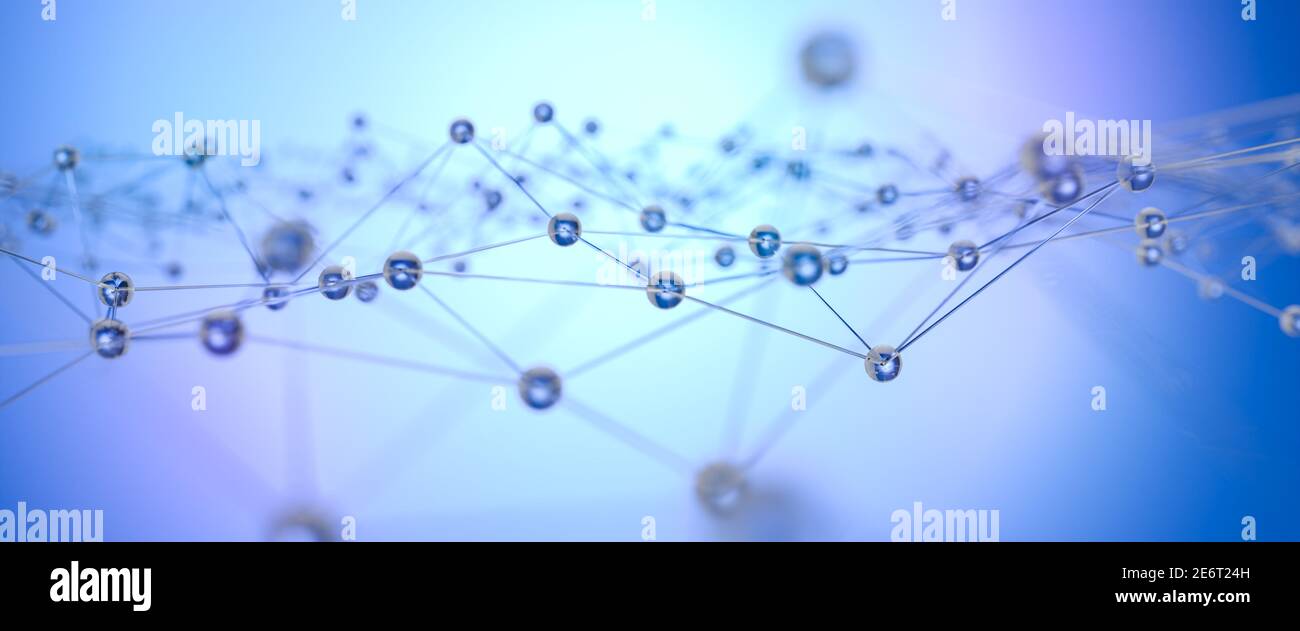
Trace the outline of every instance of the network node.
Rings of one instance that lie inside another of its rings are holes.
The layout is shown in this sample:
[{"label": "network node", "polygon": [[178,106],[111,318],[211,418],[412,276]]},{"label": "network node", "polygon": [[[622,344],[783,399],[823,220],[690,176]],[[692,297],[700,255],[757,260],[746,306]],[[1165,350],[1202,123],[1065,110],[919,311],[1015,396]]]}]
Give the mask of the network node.
[{"label": "network node", "polygon": [[291,291],[288,286],[279,285],[275,286],[268,286],[263,291],[263,300],[269,309],[275,311],[281,310],[287,305]]},{"label": "network node", "polygon": [[201,323],[200,332],[200,339],[204,347],[214,355],[223,356],[232,354],[241,346],[244,336],[242,323],[238,315],[232,311],[218,311],[207,315]]},{"label": "network node", "polygon": [[579,241],[581,237],[581,223],[577,216],[570,213],[560,213],[553,216],[548,222],[547,233],[552,242],[562,247],[568,247]]},{"label": "network node", "polygon": [[332,265],[323,269],[319,276],[318,285],[323,296],[332,301],[342,300],[348,296],[352,288],[352,274],[342,266]]},{"label": "network node", "polygon": [[1136,254],[1138,262],[1145,266],[1154,266],[1159,264],[1163,257],[1163,252],[1158,241],[1151,239],[1146,239],[1141,242],[1136,250]]},{"label": "network node", "polygon": [[54,164],[59,171],[65,171],[73,169],[78,165],[80,158],[79,150],[66,144],[57,148],[53,155],[53,160]]},{"label": "network node", "polygon": [[384,279],[392,288],[403,291],[408,290],[416,286],[422,278],[422,261],[413,253],[406,251],[398,251],[389,256],[384,265]]},{"label": "network node", "polygon": [[487,211],[492,211],[499,207],[503,200],[502,194],[496,190],[490,190],[484,193],[484,199]]},{"label": "network node", "polygon": [[373,301],[377,298],[379,291],[379,286],[373,281],[364,281],[356,285],[356,296],[358,300],[364,303],[369,303]]},{"label": "network node", "polygon": [[651,304],[661,309],[670,309],[681,303],[685,296],[685,286],[680,276],[675,272],[663,270],[655,273],[650,279],[646,289],[647,296]]},{"label": "network node", "polygon": [[1290,305],[1284,309],[1279,318],[1280,327],[1286,335],[1293,337],[1300,337],[1300,305]]},{"label": "network node", "polygon": [[714,258],[716,263],[721,267],[725,268],[731,266],[735,261],[735,251],[730,245],[723,245],[717,249]]},{"label": "network node", "polygon": [[27,215],[26,220],[28,228],[34,233],[41,236],[48,236],[54,232],[57,226],[57,220],[52,214],[42,209],[32,209]]},{"label": "network node", "polygon": [[882,344],[871,348],[865,362],[866,372],[872,380],[879,382],[891,381],[897,377],[901,370],[901,358],[892,346]]},{"label": "network node", "polygon": [[788,280],[800,286],[810,286],[820,279],[825,268],[822,254],[818,248],[809,244],[795,244],[787,249],[783,263],[783,273]]},{"label": "network node", "polygon": [[749,247],[754,254],[761,258],[769,258],[776,254],[781,246],[781,240],[780,233],[773,226],[764,224],[754,228],[748,238]]},{"label": "network node", "polygon": [[600,132],[600,125],[599,121],[593,118],[594,119],[588,119],[584,122],[583,129],[587,135],[594,136]]},{"label": "network node", "polygon": [[787,162],[787,174],[792,178],[798,181],[803,181],[808,179],[811,175],[811,169],[806,161],[798,160]]},{"label": "network node", "polygon": [[957,270],[962,271],[969,271],[977,265],[980,255],[980,251],[977,245],[973,242],[969,240],[960,240],[953,243],[948,250],[948,255],[952,260]]},{"label": "network node", "polygon": [[1141,164],[1135,164],[1133,156],[1126,156],[1119,161],[1117,169],[1117,179],[1122,186],[1132,192],[1140,192],[1149,188],[1154,183],[1155,171],[1154,167],[1151,163]]},{"label": "network node", "polygon": [[302,221],[280,222],[267,231],[262,241],[262,252],[264,262],[271,270],[288,273],[295,273],[307,264],[315,247],[313,234],[309,225]]},{"label": "network node", "polygon": [[640,217],[640,223],[645,230],[652,233],[656,233],[662,231],[667,224],[666,215],[662,207],[655,205],[646,206],[641,212]]},{"label": "network node", "polygon": [[552,121],[555,113],[552,105],[547,102],[538,102],[533,109],[533,116],[536,122],[544,124]]},{"label": "network node", "polygon": [[706,466],[697,473],[695,479],[695,489],[697,497],[709,512],[722,516],[734,514],[743,505],[748,493],[746,478],[742,469],[730,463],[717,461]]},{"label": "network node", "polygon": [[208,155],[207,147],[205,142],[197,140],[188,144],[185,148],[183,154],[183,158],[186,165],[192,168],[196,168],[201,167]]},{"label": "network node", "polygon": [[1198,281],[1198,296],[1207,300],[1216,300],[1222,296],[1225,290],[1224,283],[1218,279],[1214,278],[1206,278]]},{"label": "network node", "polygon": [[518,382],[518,390],[522,400],[528,407],[538,410],[544,410],[549,408],[559,401],[562,393],[562,384],[559,375],[552,369],[545,367],[535,367],[522,374]]},{"label": "network node", "polygon": [[982,191],[982,184],[978,178],[971,176],[967,176],[958,180],[954,188],[961,200],[968,202],[977,199]]},{"label": "network node", "polygon": [[896,186],[892,184],[887,184],[879,187],[876,192],[876,197],[879,203],[883,205],[890,205],[896,202],[899,196],[899,192]]},{"label": "network node", "polygon": [[130,303],[134,295],[134,284],[127,274],[120,272],[113,272],[101,277],[98,295],[100,300],[105,306],[114,307],[123,307]]},{"label": "network node", "polygon": [[467,262],[463,260],[457,260],[453,262],[453,270],[457,273],[463,273],[467,271]]},{"label": "network node", "polygon": [[849,263],[847,256],[841,253],[835,253],[827,257],[827,269],[831,275],[840,275],[846,271]]},{"label": "network node", "polygon": [[818,88],[834,88],[847,83],[852,79],[856,71],[856,54],[852,42],[842,34],[828,32],[815,35],[804,45],[800,54],[800,62],[805,80]]},{"label": "network node", "polygon": [[1067,205],[1076,201],[1083,195],[1085,186],[1084,175],[1082,169],[1076,166],[1050,178],[1042,180],[1040,184],[1040,191],[1043,197],[1053,204],[1059,206]]},{"label": "network node", "polygon": [[1153,207],[1147,207],[1140,211],[1135,218],[1135,227],[1139,236],[1144,239],[1158,239],[1165,233],[1168,223],[1165,215],[1160,209]]},{"label": "network node", "polygon": [[460,144],[466,144],[470,142],[474,139],[475,130],[472,124],[469,120],[461,118],[453,121],[449,129],[449,136],[453,143]]},{"label": "network node", "polygon": [[120,321],[109,319],[102,319],[92,324],[90,331],[90,340],[92,348],[98,355],[107,359],[114,359],[120,357],[126,352],[130,336],[128,327]]}]

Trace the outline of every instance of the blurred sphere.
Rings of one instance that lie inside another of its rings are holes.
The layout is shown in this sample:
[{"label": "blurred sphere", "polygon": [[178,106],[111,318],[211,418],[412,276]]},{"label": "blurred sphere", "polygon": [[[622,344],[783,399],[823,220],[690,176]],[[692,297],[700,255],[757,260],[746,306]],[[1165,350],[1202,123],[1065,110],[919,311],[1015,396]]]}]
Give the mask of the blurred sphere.
[{"label": "blurred sphere", "polygon": [[857,62],[855,49],[851,41],[845,35],[827,32],[815,35],[806,42],[800,53],[800,63],[805,80],[819,88],[834,88],[848,83],[855,75]]},{"label": "blurred sphere", "polygon": [[116,320],[104,319],[93,323],[90,330],[90,340],[92,348],[99,356],[109,359],[113,359],[121,356],[126,352],[129,339],[129,330],[126,325]]},{"label": "blurred sphere", "polygon": [[241,320],[234,311],[219,311],[210,314],[203,319],[200,329],[200,339],[204,347],[214,355],[223,356],[232,354],[239,348],[243,340],[243,329]]},{"label": "blurred sphere", "polygon": [[518,390],[521,398],[528,407],[538,410],[544,410],[554,405],[561,398],[562,388],[560,377],[554,370],[546,367],[535,367],[525,372],[518,381]]},{"label": "blurred sphere", "polygon": [[804,286],[812,285],[821,278],[824,268],[824,264],[822,255],[818,248],[809,244],[796,244],[787,249],[784,257],[783,272],[786,278],[797,285]]},{"label": "blurred sphere", "polygon": [[780,249],[781,245],[780,234],[773,226],[767,224],[758,226],[752,230],[748,240],[751,251],[760,258],[769,258],[774,255]]}]

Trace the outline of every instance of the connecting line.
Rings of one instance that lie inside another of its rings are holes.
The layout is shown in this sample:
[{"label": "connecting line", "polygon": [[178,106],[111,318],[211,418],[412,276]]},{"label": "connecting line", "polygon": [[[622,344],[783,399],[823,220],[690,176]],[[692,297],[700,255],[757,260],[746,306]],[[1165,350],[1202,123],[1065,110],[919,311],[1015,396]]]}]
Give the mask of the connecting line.
[{"label": "connecting line", "polygon": [[85,320],[87,324],[92,324],[93,320],[82,311],[71,303],[68,299],[59,292],[53,288],[52,283],[44,280],[35,272],[22,264],[18,259],[9,258],[16,266],[40,285],[41,285],[78,316]]},{"label": "connecting line", "polygon": [[1300,137],[1287,140],[1281,141],[1245,148],[1224,153],[1207,156],[1164,166],[1160,170],[1170,170],[1183,168],[1191,165],[1195,165],[1200,163],[1233,156],[1300,142]]},{"label": "connecting line", "polygon": [[577,237],[585,244],[614,261],[618,263],[644,280],[649,281],[649,277],[644,273],[623,261],[616,256],[591,242],[584,237]]},{"label": "connecting line", "polygon": [[[739,467],[743,470],[749,470],[756,466],[760,461],[794,425],[797,419],[804,416],[793,411],[788,406],[778,417],[768,424],[768,430],[760,440],[749,457],[739,462]],[[812,382],[817,390],[824,392],[829,390],[829,386],[848,373],[835,362],[831,362]],[[825,385],[819,388],[821,384]]]},{"label": "connecting line", "polygon": [[1195,272],[1182,265],[1162,258],[1160,264],[1165,267],[1193,280],[1200,282],[1214,282],[1223,288],[1224,293],[1253,308],[1275,318],[1279,318],[1283,314],[1282,310],[1263,302],[1258,299],[1243,293],[1218,279],[1208,275]]},{"label": "connecting line", "polygon": [[1008,246],[1003,242],[994,250],[981,260],[977,264],[937,306],[920,322],[916,326],[897,347],[905,347],[923,326],[931,320],[953,297],[959,293],[962,289],[986,263]]},{"label": "connecting line", "polygon": [[268,286],[266,283],[235,283],[231,284],[188,285],[156,286],[137,287],[133,290],[137,292],[154,291],[196,290],[205,289],[253,288],[264,288]]},{"label": "connecting line", "polygon": [[1021,231],[1046,219],[1067,208],[1073,207],[1094,196],[1105,191],[1111,191],[1119,182],[1113,182],[1109,184],[1098,188],[1082,196],[1078,199],[1068,204],[1057,206],[1052,210],[1041,215],[979,246],[978,249],[982,251],[988,248],[993,244],[1013,236]]},{"label": "connecting line", "polygon": [[730,309],[717,304],[712,303],[684,294],[685,299],[732,315],[749,321],[817,344],[864,360],[866,355],[786,328]]},{"label": "connecting line", "polygon": [[514,152],[502,148],[498,152],[565,181],[583,191],[611,203],[635,212],[642,210],[634,205],[605,193],[591,188],[564,174]]},{"label": "connecting line", "polygon": [[315,268],[329,253],[358,228],[406,184],[417,177],[436,159],[445,151],[454,146],[448,140],[417,166],[415,170],[398,182],[352,224],[347,230],[321,251],[319,255],[293,279],[292,284],[297,284],[304,276]]},{"label": "connecting line", "polygon": [[12,403],[63,372],[71,368],[85,359],[94,353],[93,349],[84,353],[73,360],[42,377],[35,382],[0,403],[0,409],[3,409]]},{"label": "connecting line", "polygon": [[233,218],[228,209],[224,195],[217,189],[208,176],[205,168],[201,165],[198,170],[209,190],[218,199],[218,205],[225,220],[234,228],[241,244],[250,258],[259,274],[265,282],[269,280],[269,271],[262,263],[253,250],[244,232]]},{"label": "connecting line", "polygon": [[[683,326],[713,312],[709,310],[698,310],[693,313],[655,329],[620,346],[610,350],[575,367],[562,372],[566,379],[572,379],[577,376],[617,358],[630,351],[667,333],[679,330]],[[718,304],[726,304],[732,302],[752,293],[770,284],[773,279],[768,279],[723,298]]]},{"label": "connecting line", "polygon": [[439,374],[467,380],[496,384],[511,380],[497,376],[467,372],[426,363],[359,352],[346,349],[341,349],[293,341],[280,340],[258,336],[248,336],[248,340],[258,343],[361,361],[382,365]]},{"label": "connecting line", "polygon": [[[53,267],[55,271],[88,283],[96,287],[103,287],[102,283],[77,273],[71,272],[58,267]],[[0,253],[2,253],[44,268],[46,266],[39,261],[18,253],[0,247]]]},{"label": "connecting line", "polygon": [[1108,186],[1107,192],[1098,198],[1050,235],[1020,257],[934,322],[910,340],[896,350],[899,355],[908,347],[920,339],[962,307],[1030,256],[1052,240],[1063,231],[1073,224],[1111,195],[1118,183],[1113,183]]},{"label": "connecting line", "polygon": [[429,264],[445,260],[459,258],[484,251],[525,242],[545,237],[548,235],[544,233],[499,243],[482,246],[461,252],[454,253],[436,256],[423,261],[424,264]]},{"label": "connecting line", "polygon": [[536,207],[541,212],[549,219],[552,215],[523,185],[519,180],[504,169],[478,142],[472,144],[502,175],[515,184],[515,185]]},{"label": "connecting line", "polygon": [[589,152],[582,142],[559,123],[555,121],[554,126],[571,146],[575,148],[587,161],[594,168],[612,185],[621,193],[627,195],[639,206],[643,206],[634,190],[626,187],[612,175],[612,166],[601,155],[599,162],[596,158],[599,154],[593,150]]},{"label": "connecting line", "polygon": [[821,301],[848,329],[869,351],[872,346],[864,340],[856,331],[825,299],[815,288],[813,285],[807,285]]},{"label": "connecting line", "polygon": [[518,364],[446,303],[424,285],[418,285],[421,289],[460,324],[512,369],[516,374],[523,374],[523,370]]},{"label": "connecting line", "polygon": [[[428,196],[428,192],[439,178],[450,160],[452,152],[445,153],[432,173],[420,195],[420,200],[419,204],[424,204]],[[400,225],[392,240],[388,249],[390,251],[396,250],[399,246],[400,241],[412,222],[420,213],[420,208],[417,204],[417,207],[410,210],[406,218]]]},{"label": "connecting line", "polygon": [[[1237,212],[1271,204],[1285,199],[1298,198],[1300,194],[1293,194],[1285,196],[1224,208],[1208,210],[1190,214],[1179,215],[1166,219],[1166,223],[1170,224]],[[1132,225],[1127,225],[1072,234],[1059,237],[1056,242],[1127,232],[1135,229]],[[1031,246],[1035,242],[1027,242],[1004,246],[1008,249],[1022,248]]]},{"label": "connecting line", "polygon": [[679,472],[689,475],[693,473],[693,467],[690,460],[624,425],[570,398],[565,398],[563,405],[593,426],[635,450]]}]

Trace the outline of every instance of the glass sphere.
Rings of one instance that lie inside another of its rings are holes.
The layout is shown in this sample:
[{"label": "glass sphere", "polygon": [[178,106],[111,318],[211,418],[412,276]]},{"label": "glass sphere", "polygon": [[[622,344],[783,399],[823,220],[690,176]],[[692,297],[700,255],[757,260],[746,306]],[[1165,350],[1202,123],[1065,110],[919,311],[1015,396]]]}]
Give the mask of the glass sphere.
[{"label": "glass sphere", "polygon": [[1020,156],[1022,168],[1040,182],[1052,179],[1064,173],[1071,168],[1073,162],[1068,156],[1048,154],[1044,149],[1044,144],[1048,134],[1040,133],[1029,138],[1022,147]]},{"label": "glass sphere", "polygon": [[724,515],[732,514],[742,507],[747,495],[747,485],[743,470],[736,466],[725,462],[718,462],[707,465],[695,475],[695,490],[698,498],[707,509],[715,514]]},{"label": "glass sphere", "polygon": [[819,88],[834,88],[845,84],[852,79],[856,71],[856,53],[852,43],[844,34],[826,32],[815,35],[806,42],[800,53],[800,63],[805,81]]},{"label": "glass sphere", "polygon": [[112,359],[122,356],[127,350],[130,335],[128,327],[124,324],[118,321],[110,319],[103,319],[92,324],[90,331],[90,340],[92,348],[100,356],[108,359]]},{"label": "glass sphere", "polygon": [[343,267],[336,265],[332,265],[323,269],[319,276],[318,283],[322,295],[332,301],[342,300],[350,294],[352,287],[352,274]]},{"label": "glass sphere", "polygon": [[1040,183],[1040,191],[1043,197],[1052,204],[1060,206],[1075,202],[1084,194],[1085,182],[1083,171],[1076,166],[1050,178],[1043,179]]},{"label": "glass sphere", "polygon": [[1140,192],[1149,188],[1154,183],[1155,171],[1153,164],[1135,164],[1132,156],[1126,156],[1119,161],[1117,168],[1117,179],[1124,188],[1132,192]]},{"label": "glass sphere", "polygon": [[1290,305],[1284,309],[1279,318],[1279,323],[1284,333],[1289,336],[1294,337],[1300,337],[1300,305]]},{"label": "glass sphere", "polygon": [[581,223],[577,216],[570,213],[560,213],[553,216],[548,223],[547,232],[550,239],[553,243],[562,247],[568,247],[578,242],[581,237]]},{"label": "glass sphere", "polygon": [[57,226],[57,219],[51,214],[42,209],[33,209],[27,215],[26,220],[28,228],[34,233],[41,236],[48,236],[54,232]]},{"label": "glass sphere", "polygon": [[735,261],[735,251],[730,245],[723,245],[717,249],[714,259],[719,266],[725,268],[731,266]]},{"label": "glass sphere", "polygon": [[651,277],[646,289],[647,296],[651,304],[661,309],[670,309],[681,303],[685,295],[685,286],[680,276],[673,271],[658,271]]},{"label": "glass sphere", "polygon": [[886,382],[895,379],[901,371],[901,358],[892,346],[882,344],[876,346],[871,349],[865,361],[866,372],[872,380],[879,382]]},{"label": "glass sphere", "polygon": [[390,287],[399,290],[408,290],[416,286],[422,278],[422,262],[416,255],[408,251],[398,251],[389,256],[384,265],[384,279]]},{"label": "glass sphere", "polygon": [[846,271],[849,263],[847,256],[841,253],[835,253],[827,257],[827,269],[831,275],[840,275]]},{"label": "glass sphere", "polygon": [[232,311],[219,311],[207,315],[202,322],[200,329],[200,339],[204,347],[214,355],[223,356],[232,354],[241,346],[244,336],[242,322],[236,313]]},{"label": "glass sphere", "polygon": [[1152,207],[1148,207],[1141,210],[1135,218],[1135,227],[1139,236],[1144,239],[1158,239],[1165,233],[1168,223],[1165,215],[1160,209]]},{"label": "glass sphere", "polygon": [[648,232],[655,233],[662,231],[667,224],[665,211],[658,205],[646,206],[641,212],[640,219],[641,226]]},{"label": "glass sphere", "polygon": [[960,178],[955,186],[955,191],[961,200],[969,202],[977,199],[982,191],[982,186],[979,179],[971,176]]},{"label": "glass sphere", "polygon": [[883,205],[890,205],[896,202],[899,196],[899,192],[896,186],[892,184],[887,184],[879,187],[876,192],[876,197],[879,203]]},{"label": "glass sphere", "polygon": [[378,297],[379,291],[379,287],[377,283],[367,280],[356,285],[356,296],[358,300],[364,303],[369,303],[373,301]]},{"label": "glass sphere", "polygon": [[786,278],[797,285],[804,286],[812,285],[821,278],[824,268],[823,258],[819,249],[809,244],[795,244],[786,250],[783,263],[783,273]]},{"label": "glass sphere", "polygon": [[78,165],[80,158],[79,151],[72,146],[64,145],[57,148],[53,155],[53,162],[57,169],[61,171],[66,171],[74,168]]},{"label": "glass sphere", "polygon": [[550,122],[553,120],[554,112],[553,106],[547,102],[538,102],[533,109],[533,116],[536,122],[545,124]]},{"label": "glass sphere", "polygon": [[305,222],[295,221],[280,223],[272,227],[264,236],[262,242],[262,253],[264,262],[271,270],[288,273],[295,273],[308,263],[315,246],[311,229]]},{"label": "glass sphere", "polygon": [[471,122],[466,119],[461,118],[456,120],[450,125],[449,132],[450,139],[457,144],[466,144],[470,142],[474,139],[475,131]]},{"label": "glass sphere", "polygon": [[123,307],[130,303],[134,295],[134,285],[129,276],[121,272],[112,272],[101,278],[98,294],[101,303],[110,307]]},{"label": "glass sphere", "polygon": [[781,240],[780,235],[776,228],[770,225],[760,225],[752,230],[748,240],[749,246],[752,252],[757,256],[761,258],[769,258],[776,254],[781,246]]},{"label": "glass sphere", "polygon": [[559,375],[552,369],[545,367],[535,367],[522,374],[518,382],[518,390],[521,398],[528,407],[538,410],[544,410],[552,406],[559,401],[562,393],[562,384]]},{"label": "glass sphere", "polygon": [[275,311],[281,310],[287,305],[291,291],[288,286],[278,285],[266,287],[263,291],[263,300],[269,309]]},{"label": "glass sphere", "polygon": [[948,254],[957,270],[962,271],[969,271],[975,267],[979,261],[980,253],[977,245],[973,242],[969,240],[960,240],[953,243],[948,250]]},{"label": "glass sphere", "polygon": [[1163,256],[1163,252],[1158,241],[1149,239],[1142,241],[1136,249],[1136,255],[1138,262],[1145,266],[1155,266],[1159,264]]},{"label": "glass sphere", "polygon": [[1165,248],[1168,253],[1172,255],[1179,255],[1186,251],[1189,245],[1189,241],[1187,235],[1180,231],[1169,231],[1165,240]]}]

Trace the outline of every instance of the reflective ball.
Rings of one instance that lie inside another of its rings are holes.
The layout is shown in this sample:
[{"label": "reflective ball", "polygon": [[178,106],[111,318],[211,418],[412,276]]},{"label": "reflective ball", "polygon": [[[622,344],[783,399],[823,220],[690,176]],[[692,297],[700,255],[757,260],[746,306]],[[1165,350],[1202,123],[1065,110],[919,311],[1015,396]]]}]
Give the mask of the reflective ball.
[{"label": "reflective ball", "polygon": [[407,251],[398,251],[389,256],[384,265],[384,279],[390,287],[399,290],[408,290],[416,286],[422,278],[422,261],[414,254]]},{"label": "reflective ball", "polygon": [[647,232],[656,233],[662,231],[667,224],[665,211],[658,205],[651,205],[646,207],[641,211],[640,218],[640,222],[642,226]]},{"label": "reflective ball", "polygon": [[471,122],[464,118],[455,120],[450,126],[449,133],[451,141],[457,144],[466,144],[470,142],[474,139],[475,131]]},{"label": "reflective ball", "polygon": [[557,245],[567,247],[577,243],[581,237],[581,223],[577,216],[570,213],[560,213],[553,216],[548,223],[547,232],[551,241]]},{"label": "reflective ball", "polygon": [[896,186],[892,184],[887,184],[879,187],[876,192],[876,197],[879,203],[883,205],[890,205],[896,202],[899,196],[899,192]]},{"label": "reflective ball", "polygon": [[269,309],[275,311],[283,309],[288,303],[291,290],[288,286],[279,285],[267,286],[263,291],[263,300]]},{"label": "reflective ball", "polygon": [[735,261],[735,251],[730,245],[723,245],[716,250],[714,258],[716,263],[721,267],[725,268],[731,266]]},{"label": "reflective ball", "polygon": [[101,277],[98,295],[101,303],[110,307],[123,307],[130,303],[134,295],[134,285],[129,276],[121,272],[113,272]]},{"label": "reflective ball", "polygon": [[521,398],[528,407],[538,410],[544,410],[549,408],[559,401],[562,393],[562,386],[561,379],[555,371],[546,367],[535,367],[522,374],[518,382],[518,390]]},{"label": "reflective ball", "polygon": [[804,286],[812,285],[821,278],[824,268],[823,258],[819,249],[809,244],[795,244],[787,249],[784,258],[782,271],[786,278],[797,285]]},{"label": "reflective ball", "polygon": [[886,382],[895,379],[901,371],[901,358],[892,346],[882,344],[876,346],[871,349],[865,361],[866,372],[872,380],[879,382]]},{"label": "reflective ball", "polygon": [[264,262],[271,270],[288,273],[295,273],[308,263],[315,246],[311,228],[304,222],[294,221],[279,223],[271,228],[264,236],[262,242],[262,254]]},{"label": "reflective ball", "polygon": [[202,322],[200,329],[200,339],[204,347],[214,355],[223,356],[232,354],[239,348],[242,343],[244,335],[242,323],[237,314],[232,311],[219,311],[207,315]]},{"label": "reflective ball", "polygon": [[969,271],[975,267],[979,261],[980,253],[978,246],[973,242],[969,240],[960,240],[953,243],[948,250],[948,254],[957,270],[962,271]]},{"label": "reflective ball", "polygon": [[1300,305],[1290,305],[1284,309],[1279,318],[1279,323],[1282,330],[1286,335],[1293,337],[1300,337]]},{"label": "reflective ball", "polygon": [[1142,241],[1136,249],[1136,255],[1138,262],[1145,266],[1155,266],[1159,264],[1163,256],[1163,252],[1158,241],[1148,239]]},{"label": "reflective ball", "polygon": [[647,296],[651,304],[661,309],[670,309],[681,303],[685,295],[685,286],[680,276],[673,271],[658,271],[650,279],[646,289]]},{"label": "reflective ball", "polygon": [[366,280],[356,285],[356,296],[358,300],[364,303],[369,303],[373,301],[378,297],[379,291],[379,286],[373,281]]},{"label": "reflective ball", "polygon": [[849,263],[847,257],[841,253],[835,253],[827,257],[827,269],[831,275],[840,275],[846,271]]},{"label": "reflective ball", "polygon": [[761,225],[754,228],[749,236],[748,241],[751,251],[757,256],[761,258],[769,258],[776,254],[781,246],[781,240],[780,235],[776,228],[770,225]]},{"label": "reflective ball", "polygon": [[853,44],[845,35],[830,32],[816,34],[806,42],[800,53],[800,63],[805,80],[814,86],[820,88],[834,88],[845,84],[852,79],[856,71],[857,60]]},{"label": "reflective ball", "polygon": [[66,171],[74,168],[79,164],[80,156],[79,152],[75,147],[64,145],[57,148],[53,155],[53,160],[54,164],[59,171]]},{"label": "reflective ball", "polygon": [[550,122],[553,120],[554,112],[553,106],[547,102],[538,102],[533,109],[533,116],[536,122],[545,124]]},{"label": "reflective ball", "polygon": [[742,507],[747,496],[747,485],[743,470],[736,466],[725,462],[718,462],[707,465],[695,475],[695,489],[697,497],[710,512],[723,516],[733,514]]},{"label": "reflective ball", "polygon": [[92,349],[100,356],[109,359],[118,358],[126,352],[130,336],[128,327],[119,321],[108,319],[103,319],[92,324],[90,331],[90,340]]},{"label": "reflective ball", "polygon": [[332,265],[323,269],[319,276],[318,283],[322,295],[326,298],[333,301],[342,300],[350,294],[352,287],[352,274],[342,266]]},{"label": "reflective ball", "polygon": [[1148,207],[1141,210],[1135,218],[1135,227],[1139,236],[1144,239],[1158,239],[1164,234],[1168,226],[1168,222],[1165,215],[1160,209],[1152,207]]},{"label": "reflective ball", "polygon": [[1120,160],[1117,167],[1117,179],[1124,188],[1132,192],[1140,192],[1149,188],[1154,183],[1155,171],[1154,167],[1151,163],[1141,164],[1135,164],[1133,157],[1127,156]]},{"label": "reflective ball", "polygon": [[982,191],[982,186],[980,180],[974,177],[969,176],[959,179],[955,186],[955,191],[961,200],[969,202],[977,199]]}]

